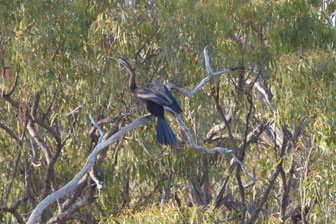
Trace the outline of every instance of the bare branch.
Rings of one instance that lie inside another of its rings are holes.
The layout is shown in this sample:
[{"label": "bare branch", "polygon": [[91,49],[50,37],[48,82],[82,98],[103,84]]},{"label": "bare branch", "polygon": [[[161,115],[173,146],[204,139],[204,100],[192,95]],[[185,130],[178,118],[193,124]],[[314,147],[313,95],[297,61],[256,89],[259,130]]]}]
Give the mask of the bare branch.
[{"label": "bare branch", "polygon": [[57,95],[57,91],[55,89],[55,94],[54,92],[53,97],[45,113],[44,111],[42,114],[41,121],[45,121],[44,120],[49,113],[50,113],[51,109],[52,106],[55,101]]},{"label": "bare branch", "polygon": [[262,207],[267,200],[267,199],[272,188],[279,174],[279,169],[278,166],[272,175],[270,179],[269,184],[263,195],[260,200],[257,206],[258,206],[253,212],[251,217],[250,220],[248,220],[247,224],[251,224],[256,222],[255,221],[258,217],[259,212],[261,211]]},{"label": "bare branch", "polygon": [[6,191],[4,204],[7,205],[8,199],[12,186],[14,179],[16,175],[19,162],[19,161],[21,157],[21,148],[20,146],[17,156],[13,170],[11,178],[11,180]]},{"label": "bare branch", "polygon": [[32,121],[30,120],[28,123],[27,128],[30,135],[33,139],[36,142],[43,152],[46,158],[47,163],[49,164],[52,156],[50,149],[40,136],[38,132],[36,130],[34,126]]},{"label": "bare branch", "polygon": [[153,155],[149,152],[145,145],[141,140],[137,139],[136,140],[143,148],[146,154],[153,159],[154,162],[158,164],[158,165],[162,167],[166,170],[170,172],[171,172],[170,169],[165,166]]},{"label": "bare branch", "polygon": [[37,93],[36,92],[35,97],[33,103],[31,107],[31,115],[34,120],[35,120],[35,118],[39,102],[40,98],[40,93],[38,90]]},{"label": "bare branch", "polygon": [[178,122],[180,126],[184,131],[185,132],[190,143],[193,148],[199,150],[203,151],[209,154],[216,152],[220,153],[223,157],[225,155],[229,152],[234,159],[241,167],[245,175],[250,179],[254,181],[258,180],[257,179],[249,175],[247,170],[244,165],[232,152],[233,151],[229,149],[224,147],[217,147],[210,149],[207,148],[202,146],[197,145],[193,136],[190,130],[183,121],[180,114],[176,114],[176,117]]},{"label": "bare branch", "polygon": [[6,94],[4,94],[8,97],[12,96],[11,95],[14,91],[17,85],[18,80],[19,76],[19,71],[17,71],[15,75],[15,80],[13,85],[10,91]]},{"label": "bare branch", "polygon": [[59,223],[59,221],[61,221],[65,220],[66,217],[68,217],[75,212],[84,206],[89,204],[96,198],[94,197],[93,196],[94,192],[94,188],[91,187],[89,191],[86,195],[85,197],[71,205],[66,211],[59,212],[55,217],[53,217],[49,220],[48,220],[47,224],[55,223]]},{"label": "bare branch", "polygon": [[88,158],[84,166],[75,176],[75,177],[62,188],[53,193],[48,196],[38,204],[32,212],[27,223],[27,224],[31,224],[35,223],[41,215],[45,208],[58,199],[62,197],[69,192],[75,189],[76,186],[80,179],[91,170],[95,163],[97,157],[101,150],[114,143],[129,131],[147,122],[152,116],[145,116],[128,125],[112,136],[103,143],[99,143],[91,153]]},{"label": "bare branch", "polygon": [[183,88],[178,87],[171,83],[168,83],[167,85],[168,89],[171,89],[172,88],[179,91],[180,92],[184,95],[188,97],[191,97],[201,90],[214,76],[216,76],[232,72],[232,71],[244,69],[244,67],[242,66],[224,70],[223,71],[213,72],[210,65],[210,61],[207,50],[207,45],[204,49],[204,54],[206,69],[207,77],[206,77],[191,91],[189,91]]},{"label": "bare branch", "polygon": [[69,116],[74,116],[78,115],[78,114],[81,110],[83,106],[84,105],[81,105],[77,107],[70,112],[66,114],[67,118]]},{"label": "bare branch", "polygon": [[101,143],[104,136],[104,133],[101,127],[95,122],[90,113],[89,114],[89,118],[90,120],[93,124],[98,130],[100,134],[100,136],[98,142],[99,143]]},{"label": "bare branch", "polygon": [[75,203],[75,202],[82,194],[84,189],[88,186],[89,174],[85,174],[79,181],[76,185],[76,187],[72,191],[70,196],[63,202],[59,211],[63,212],[67,210],[71,205]]},{"label": "bare branch", "polygon": [[192,196],[193,201],[198,205],[206,205],[205,200],[204,202],[203,193],[200,184],[194,175],[190,178],[190,189]]},{"label": "bare branch", "polygon": [[198,146],[190,130],[183,121],[181,116],[180,114],[176,114],[176,117],[179,124],[182,129],[184,130],[191,145],[194,149],[201,150],[205,152],[210,154],[214,152],[217,152],[223,155],[227,153],[231,153],[229,152],[233,151],[227,148],[221,147],[217,147],[212,149],[208,149],[202,146]]},{"label": "bare branch", "polygon": [[[3,211],[12,213],[13,215],[16,219],[19,224],[23,224],[24,222],[23,218],[22,217],[17,211],[17,209],[20,204],[28,199],[29,195],[31,180],[31,170],[30,170],[27,158],[24,159],[26,159],[25,164],[25,191],[24,195],[16,200],[11,207],[8,207],[5,205],[0,206],[0,210],[4,210]],[[19,160],[19,155],[18,158]],[[13,173],[14,175],[14,172]]]},{"label": "bare branch", "polygon": [[[209,139],[206,139],[207,141],[212,142],[218,140],[224,139],[227,138],[231,138],[229,134],[220,134],[222,135],[217,135],[212,137],[208,140]],[[236,134],[234,133],[232,134],[234,138],[239,140],[243,140],[243,136],[240,134]],[[222,122],[221,124],[223,124]]]},{"label": "bare branch", "polygon": [[241,212],[240,223],[244,224],[243,223],[245,222],[245,218],[247,209],[246,206],[245,189],[242,183],[241,177],[240,175],[240,171],[239,167],[237,167],[236,172],[236,177],[238,185],[241,198]]},{"label": "bare branch", "polygon": [[25,190],[24,195],[16,200],[13,204],[11,208],[16,210],[20,204],[28,199],[30,191],[31,183],[31,179],[32,171],[29,166],[28,160],[26,154],[25,155]]},{"label": "bare branch", "polygon": [[[30,112],[27,110],[26,109],[25,115],[27,118],[27,119],[32,121],[35,122],[46,130],[53,136],[57,143],[57,144],[61,144],[61,139],[58,133],[51,127],[46,124],[41,120],[35,119],[35,118],[31,116]],[[20,108],[20,104],[12,99],[9,95],[2,95],[1,97],[15,108],[19,110]]]},{"label": "bare branch", "polygon": [[61,138],[59,134],[60,133],[56,133],[58,132],[53,129],[53,128],[46,124],[41,120],[37,120],[33,119],[34,123],[35,122],[49,132],[54,138],[57,144],[61,144]]},{"label": "bare branch", "polygon": [[226,118],[225,114],[222,107],[221,106],[219,100],[219,86],[217,89],[217,95],[213,94],[213,96],[215,100],[216,106],[223,120],[224,120],[225,126],[228,131],[228,133],[234,146],[235,153],[236,152],[238,151],[238,145],[235,138],[233,136],[233,132],[232,134],[231,128],[229,124],[229,122]]},{"label": "bare branch", "polygon": [[[223,122],[221,123],[216,125],[209,130],[206,136],[206,140],[205,138],[204,141],[208,141],[213,140],[213,137],[216,133],[220,132],[226,128],[226,126],[225,122]],[[234,105],[232,102],[229,108],[229,112],[227,112],[225,118],[226,116],[226,120],[230,120],[233,114],[233,109]]]},{"label": "bare branch", "polygon": [[1,123],[0,124],[0,128],[4,130],[6,132],[20,145],[22,145],[22,141],[19,136],[18,136],[10,129],[6,126]]},{"label": "bare branch", "polygon": [[[96,177],[94,173],[94,168],[93,166],[90,172],[89,171],[90,176],[92,179],[96,184],[98,191],[99,197],[101,192],[101,191],[103,187],[103,185]],[[95,122],[90,113],[89,114],[89,118],[90,120],[93,124],[98,130],[100,134],[99,141],[98,139],[98,143],[99,145],[102,141],[104,136],[104,133],[101,127]]]},{"label": "bare branch", "polygon": [[16,220],[19,224],[23,224],[25,223],[23,219],[20,214],[16,211],[16,209],[9,208],[4,206],[0,206],[0,210],[4,210],[3,211],[12,213],[13,215],[16,219]]},{"label": "bare branch", "polygon": [[253,212],[250,219],[248,220],[247,224],[251,224],[256,222],[255,221],[258,217],[260,211],[267,200],[273,186],[280,172],[280,167],[282,164],[283,160],[282,160],[285,152],[288,145],[288,141],[286,137],[284,135],[283,137],[282,146],[280,154],[281,157],[275,170],[271,176],[268,187],[267,188],[263,194],[258,204],[257,203],[257,207]]},{"label": "bare branch", "polygon": [[95,183],[98,190],[98,194],[100,197],[101,191],[103,189],[103,185],[104,183],[99,180],[95,175],[94,172],[94,168],[92,168],[90,172],[89,173],[89,174],[91,178]]}]

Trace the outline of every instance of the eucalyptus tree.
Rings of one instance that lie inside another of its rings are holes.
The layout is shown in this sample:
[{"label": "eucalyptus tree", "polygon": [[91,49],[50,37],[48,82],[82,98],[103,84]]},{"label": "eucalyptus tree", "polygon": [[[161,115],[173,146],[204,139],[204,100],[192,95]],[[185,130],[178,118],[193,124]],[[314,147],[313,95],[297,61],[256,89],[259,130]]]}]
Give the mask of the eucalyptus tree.
[{"label": "eucalyptus tree", "polygon": [[[0,150],[1,187],[0,221],[23,223],[29,220],[51,223],[75,219],[79,222],[133,222],[142,217],[146,221],[158,222],[165,220],[172,223],[193,221],[253,223],[257,221],[280,222],[300,220],[304,223],[315,222],[329,222],[335,218],[335,162],[332,156],[336,141],[335,134],[335,77],[336,63],[335,46],[334,1],[192,1],[163,0],[145,1],[75,1],[60,2],[32,1],[3,2],[0,11],[0,60],[2,77],[1,81]],[[165,84],[172,91],[183,111],[182,116],[171,113],[167,118],[178,139],[176,146],[163,146],[157,143],[154,122],[132,96],[127,86],[126,72],[113,58],[118,56],[127,58],[138,74],[139,87],[155,79]]]}]

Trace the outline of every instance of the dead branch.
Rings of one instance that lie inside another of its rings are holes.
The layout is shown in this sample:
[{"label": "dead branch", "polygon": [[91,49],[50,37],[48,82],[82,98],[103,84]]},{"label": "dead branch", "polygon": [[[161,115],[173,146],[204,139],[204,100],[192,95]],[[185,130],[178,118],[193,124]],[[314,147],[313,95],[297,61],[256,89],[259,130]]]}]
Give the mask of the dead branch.
[{"label": "dead branch", "polygon": [[271,176],[269,182],[269,184],[258,203],[257,206],[252,213],[251,217],[247,222],[247,224],[250,224],[255,223],[255,222],[258,217],[259,213],[262,209],[263,206],[267,200],[270,193],[277,178],[280,173],[280,166],[282,165],[283,161],[283,157],[285,154],[286,150],[288,146],[288,140],[286,136],[284,135],[283,137],[282,144],[279,161],[278,160],[278,165],[277,165],[275,170]]},{"label": "dead branch", "polygon": [[86,205],[90,204],[95,198],[93,196],[94,192],[94,188],[92,186],[89,191],[87,193],[85,197],[71,205],[66,211],[59,212],[56,216],[48,220],[47,224],[55,223],[59,223],[61,221],[65,221],[67,217],[68,217],[75,212]]},{"label": "dead branch", "polygon": [[43,139],[41,138],[39,133],[36,130],[32,121],[30,119],[28,122],[27,128],[30,135],[40,148],[44,154],[46,158],[47,163],[49,164],[51,160],[52,156],[51,150],[50,149]]},{"label": "dead branch", "polygon": [[249,175],[247,170],[244,165],[236,156],[230,149],[223,147],[217,147],[210,149],[207,148],[202,146],[197,145],[195,140],[190,130],[183,121],[180,114],[175,114],[176,118],[180,126],[184,131],[185,132],[190,143],[193,148],[199,150],[203,151],[209,154],[216,152],[220,153],[222,156],[223,157],[228,153],[230,153],[233,158],[241,167],[245,175],[250,179],[254,181],[257,179]]},{"label": "dead branch", "polygon": [[[31,115],[30,111],[27,109],[25,112],[24,116],[25,116],[27,120],[31,121],[38,124],[40,126],[49,132],[54,138],[57,144],[61,144],[61,139],[59,135],[53,128],[46,124],[41,120],[36,119],[33,117]],[[9,94],[3,94],[1,97],[17,110],[20,110],[20,104],[12,99]],[[4,91],[2,90],[1,90],[2,92]]]},{"label": "dead branch", "polygon": [[[216,137],[216,136],[214,137],[215,134],[219,132],[222,132],[226,127],[225,122],[223,122],[221,123],[216,125],[209,130],[206,136],[206,139],[203,140],[206,141],[214,140],[215,137],[217,139],[218,139],[218,135],[217,138]],[[229,112],[227,112],[225,116],[228,121],[230,120],[233,115],[233,109],[234,105],[232,102],[229,108]]]},{"label": "dead branch", "polygon": [[[31,170],[29,167],[28,161],[26,155],[25,157],[25,190],[23,196],[20,197],[14,201],[13,205],[10,207],[7,206],[7,200],[6,198],[6,202],[4,205],[0,206],[0,211],[3,210],[3,211],[12,213],[16,220],[19,224],[23,224],[24,222],[23,218],[22,217],[17,211],[18,206],[23,202],[24,202],[28,199],[30,190],[31,182]],[[21,156],[16,157],[19,159],[20,157]],[[9,191],[5,192],[9,194]],[[7,194],[6,197],[8,197]]]},{"label": "dead branch", "polygon": [[49,114],[54,103],[57,95],[57,91],[55,89],[55,94],[54,92],[53,97],[51,101],[50,102],[49,106],[48,106],[46,111],[42,113],[41,121],[44,121],[47,115]]},{"label": "dead branch", "polygon": [[11,178],[11,180],[6,191],[4,204],[7,205],[8,199],[12,186],[14,179],[16,175],[19,162],[19,161],[21,157],[21,146],[17,155],[17,156],[13,170]]},{"label": "dead branch", "polygon": [[6,126],[1,123],[0,124],[0,128],[2,129],[9,134],[11,138],[13,138],[21,147],[22,143],[22,142],[19,136],[18,136],[10,129]]},{"label": "dead branch", "polygon": [[214,76],[216,76],[224,74],[229,73],[236,70],[241,70],[246,69],[242,66],[234,67],[230,69],[222,70],[224,71],[213,72],[210,65],[210,61],[207,50],[208,46],[207,45],[204,49],[204,53],[206,68],[207,77],[206,77],[191,91],[189,91],[183,88],[175,86],[174,84],[170,83],[167,84],[167,86],[170,90],[172,88],[179,91],[180,92],[184,95],[188,97],[191,97],[201,90]]},{"label": "dead branch", "polygon": [[19,71],[17,71],[15,75],[15,80],[13,85],[9,92],[6,94],[4,94],[8,97],[12,96],[11,95],[14,91],[17,85],[18,80],[19,76]]},{"label": "dead branch", "polygon": [[96,159],[98,155],[103,149],[117,141],[129,131],[147,122],[152,116],[145,116],[128,125],[112,136],[103,143],[99,142],[89,156],[83,168],[76,174],[74,178],[63,187],[55,192],[54,192],[48,196],[38,204],[32,212],[27,223],[27,224],[31,224],[35,223],[39,218],[46,207],[48,206],[56,200],[62,197],[69,192],[75,189],[77,184],[84,175],[90,172],[95,163]]}]

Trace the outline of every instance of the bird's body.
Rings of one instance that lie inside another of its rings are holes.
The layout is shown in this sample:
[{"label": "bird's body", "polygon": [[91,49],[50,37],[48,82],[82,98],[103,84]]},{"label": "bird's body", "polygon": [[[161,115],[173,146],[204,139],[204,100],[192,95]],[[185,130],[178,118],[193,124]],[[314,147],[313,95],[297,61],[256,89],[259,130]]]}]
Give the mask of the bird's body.
[{"label": "bird's body", "polygon": [[162,144],[167,144],[174,145],[176,142],[176,137],[174,133],[167,122],[164,115],[164,106],[171,108],[175,113],[181,113],[182,111],[178,103],[172,94],[166,86],[155,80],[151,83],[146,85],[146,88],[137,88],[135,81],[135,72],[125,59],[119,58],[119,62],[125,66],[129,70],[130,76],[129,81],[129,85],[130,89],[143,106],[144,105],[149,112],[158,118],[157,123],[157,137],[158,141]]}]

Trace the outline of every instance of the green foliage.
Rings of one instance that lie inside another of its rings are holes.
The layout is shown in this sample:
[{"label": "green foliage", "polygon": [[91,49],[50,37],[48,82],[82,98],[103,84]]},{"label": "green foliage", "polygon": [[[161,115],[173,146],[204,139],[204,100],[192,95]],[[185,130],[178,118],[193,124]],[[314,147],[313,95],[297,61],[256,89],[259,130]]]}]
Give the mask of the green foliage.
[{"label": "green foliage", "polygon": [[168,204],[164,206],[154,207],[150,207],[144,208],[138,211],[126,210],[117,218],[111,217],[106,220],[106,223],[159,223],[163,222],[168,224],[169,223],[214,223],[216,215],[210,210],[199,207],[189,208],[183,209],[185,210],[180,210],[176,205],[172,204]]},{"label": "green foliage", "polygon": [[[234,1],[230,0],[196,1],[185,0],[123,1],[85,1],[79,0],[58,2],[37,0],[33,1],[0,1],[0,55],[1,69],[0,88],[7,94],[14,84],[15,71],[19,71],[19,80],[11,98],[20,105],[17,109],[2,97],[0,107],[0,123],[22,138],[22,146],[2,128],[0,132],[0,198],[4,198],[9,185],[13,186],[6,202],[10,205],[23,194],[25,187],[24,173],[26,160],[30,164],[33,153],[24,113],[31,110],[36,92],[42,93],[36,115],[49,126],[58,129],[62,140],[69,136],[54,167],[58,187],[65,185],[83,166],[91,150],[89,112],[97,119],[110,118],[114,121],[102,124],[104,131],[108,131],[116,125],[119,129],[144,114],[127,88],[127,78],[125,70],[113,59],[117,56],[128,58],[138,74],[137,81],[140,86],[154,79],[165,83],[171,82],[181,87],[191,90],[206,76],[202,49],[208,45],[212,69],[217,71],[243,65],[249,68],[254,65],[258,65],[273,96],[270,110],[265,110],[264,105],[257,100],[257,94],[253,96],[252,121],[274,120],[278,127],[286,126],[293,131],[302,118],[306,118],[306,128],[299,142],[306,149],[310,143],[314,148],[309,167],[310,173],[298,189],[292,190],[290,200],[300,201],[300,189],[306,191],[306,205],[313,207],[310,215],[312,223],[327,222],[336,217],[334,198],[335,171],[334,151],[336,143],[336,80],[335,29],[329,20],[335,6],[332,2],[325,11],[321,1],[296,0],[292,1]],[[208,155],[191,147],[172,116],[167,115],[169,122],[181,140],[187,143],[171,147],[160,146],[156,140],[154,120],[132,131],[109,149],[102,165],[97,168],[97,177],[105,183],[100,199],[77,212],[84,217],[89,211],[92,222],[101,220],[107,223],[211,223],[232,217],[233,222],[238,223],[240,211],[223,206],[218,209],[205,207],[188,207],[190,178],[195,176],[200,183],[206,172],[213,202],[226,176],[230,175],[227,170],[231,159],[228,155],[221,164],[221,156],[216,154]],[[194,135],[198,144],[211,148],[220,146],[233,149],[235,144],[232,140],[204,141],[209,130],[223,120],[214,101],[213,92],[219,88],[219,103],[226,111],[232,102],[236,105],[230,123],[231,133],[244,135],[246,124],[246,116],[249,106],[246,96],[233,85],[242,76],[239,70],[214,79],[192,98],[184,97],[177,92],[172,91],[183,107],[183,119]],[[269,177],[281,162],[287,172],[290,168],[291,155],[279,159],[273,146],[262,143],[247,147],[244,163],[250,173],[254,170],[259,181],[252,187],[246,189],[246,200],[252,208],[268,185]],[[42,200],[46,173],[45,156],[39,148],[37,158],[38,167],[32,167],[31,199],[17,208],[19,214],[29,213]],[[260,217],[261,223],[273,220],[279,221],[277,198],[282,185],[278,178],[267,203],[271,208]],[[182,200],[182,207],[178,207],[171,202],[164,206],[159,206],[168,185],[172,195],[176,195]],[[35,124],[44,141],[52,150],[56,150],[56,139],[42,127]],[[228,186],[233,202],[241,200],[237,180],[231,179]],[[18,221],[10,214],[0,210],[0,221],[8,223]],[[292,151],[300,158],[306,158],[307,153],[296,146],[297,142],[291,142]],[[66,115],[79,106],[83,106],[77,118]],[[47,215],[56,215],[58,206],[54,205],[47,210]],[[19,151],[21,152],[15,177],[12,176]],[[161,163],[156,162],[145,152],[144,147]],[[249,70],[249,78],[253,80],[258,77]],[[245,185],[250,180],[242,175],[242,180]],[[128,183],[130,192],[124,190]],[[54,96],[55,100],[47,113]],[[244,141],[237,139],[238,145]],[[205,161],[210,161],[206,169]]]}]

